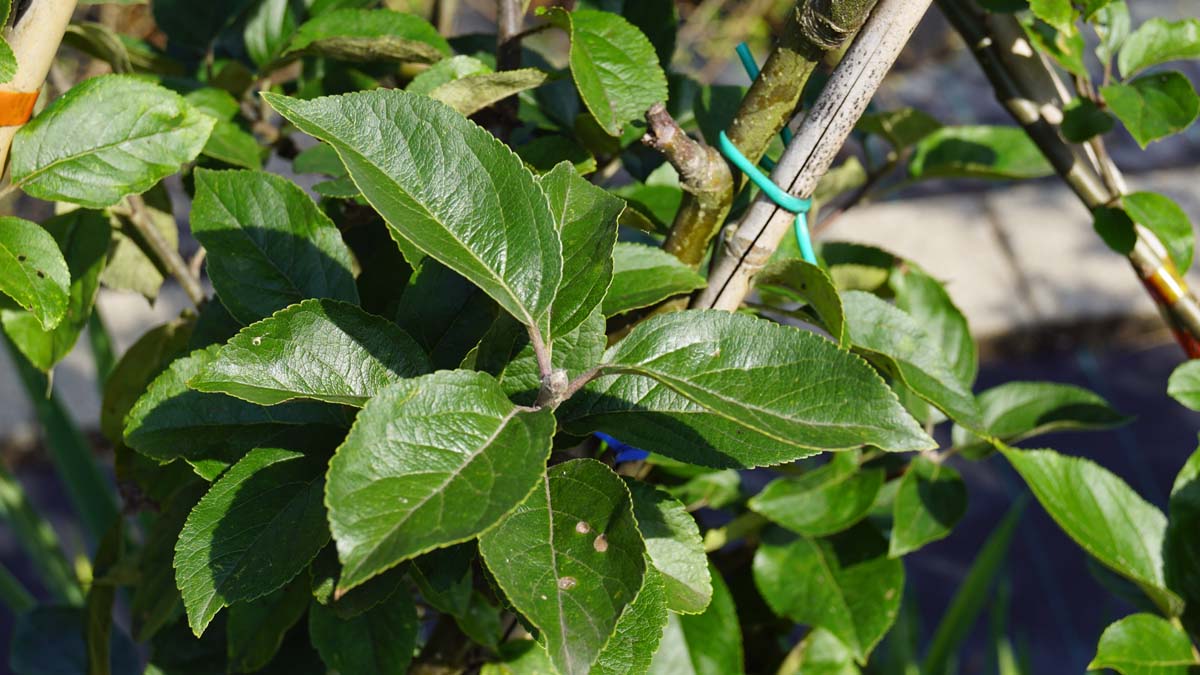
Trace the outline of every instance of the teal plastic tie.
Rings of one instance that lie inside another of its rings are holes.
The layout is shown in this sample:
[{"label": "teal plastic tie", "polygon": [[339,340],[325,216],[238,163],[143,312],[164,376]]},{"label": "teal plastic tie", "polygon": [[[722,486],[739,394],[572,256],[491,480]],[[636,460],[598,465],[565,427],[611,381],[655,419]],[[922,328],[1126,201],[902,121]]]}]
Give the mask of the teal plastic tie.
[{"label": "teal plastic tie", "polygon": [[817,264],[807,223],[807,213],[811,206],[811,199],[800,198],[786,192],[778,186],[756,166],[747,159],[729,139],[723,130],[719,135],[719,148],[723,155],[748,177],[765,195],[781,208],[795,214],[794,229],[795,238],[803,259],[811,264]]}]

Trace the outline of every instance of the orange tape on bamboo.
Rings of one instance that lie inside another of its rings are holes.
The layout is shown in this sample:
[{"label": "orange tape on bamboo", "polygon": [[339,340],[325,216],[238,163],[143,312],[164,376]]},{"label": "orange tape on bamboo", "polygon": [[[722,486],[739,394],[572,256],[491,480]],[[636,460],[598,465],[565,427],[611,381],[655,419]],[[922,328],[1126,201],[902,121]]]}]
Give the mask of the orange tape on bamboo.
[{"label": "orange tape on bamboo", "polygon": [[0,127],[9,126],[20,126],[25,124],[31,116],[40,92],[0,92]]}]

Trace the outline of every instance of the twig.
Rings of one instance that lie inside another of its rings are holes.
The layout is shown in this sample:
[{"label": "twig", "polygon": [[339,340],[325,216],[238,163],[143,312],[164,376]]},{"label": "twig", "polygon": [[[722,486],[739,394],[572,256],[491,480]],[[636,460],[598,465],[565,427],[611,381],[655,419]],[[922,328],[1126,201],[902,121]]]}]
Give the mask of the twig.
[{"label": "twig", "polygon": [[206,296],[197,278],[193,276],[179,252],[164,239],[150,218],[145,202],[140,195],[132,195],[127,198],[130,209],[130,222],[149,247],[158,261],[179,283],[194,305],[199,308],[206,300]]},{"label": "twig", "polygon": [[[12,48],[17,61],[17,69],[13,78],[7,83],[0,85],[0,92],[32,92],[42,88],[76,5],[76,0],[36,0],[28,8],[13,27],[5,30],[5,37]],[[0,127],[0,170],[6,163],[13,139],[21,126]]]},{"label": "twig", "polygon": [[[520,67],[521,61],[520,46],[521,42],[524,8],[522,0],[497,0],[497,45],[496,50],[497,70],[512,70]],[[518,116],[518,98],[514,95],[505,99],[498,104],[498,108],[505,119],[516,120]]]},{"label": "twig", "polygon": [[[803,197],[810,197],[819,180],[826,172],[877,88],[927,9],[930,0],[881,0],[827,83],[817,103],[808,114],[771,175],[771,179],[791,193]],[[709,274],[708,285],[693,300],[692,307],[736,310],[749,290],[752,278],[767,262],[792,224],[793,214],[779,208],[761,193],[728,237],[723,241]]]}]

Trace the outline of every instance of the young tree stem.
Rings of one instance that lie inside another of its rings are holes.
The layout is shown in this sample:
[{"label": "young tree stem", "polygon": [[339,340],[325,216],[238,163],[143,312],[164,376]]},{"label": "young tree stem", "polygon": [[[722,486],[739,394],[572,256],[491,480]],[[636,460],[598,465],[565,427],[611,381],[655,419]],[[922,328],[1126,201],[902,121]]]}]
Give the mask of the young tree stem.
[{"label": "young tree stem", "polygon": [[[1054,70],[1041,55],[1031,50],[1016,19],[1009,15],[989,15],[969,0],[937,0],[939,7],[970,48],[992,85],[998,99],[1044,154],[1057,173],[1089,210],[1102,206],[1118,205],[1125,191],[1125,180],[1099,139],[1084,145],[1069,144],[1061,134],[1062,109],[1069,96]],[[1128,258],[1135,271],[1175,332],[1177,339],[1190,358],[1200,357],[1200,305],[1172,263],[1161,240],[1146,228],[1138,226],[1136,243]]]},{"label": "young tree stem", "polygon": [[199,308],[206,300],[206,295],[197,278],[193,276],[187,264],[177,250],[165,240],[151,220],[144,201],[140,195],[132,195],[127,198],[130,208],[130,222],[149,247],[157,260],[179,283],[194,305]]},{"label": "young tree stem", "polygon": [[[809,112],[771,175],[771,179],[792,194],[803,197],[811,196],[819,180],[826,172],[876,90],[927,9],[930,0],[880,0],[830,79],[814,107]],[[782,209],[760,193],[737,225],[718,247],[717,257],[710,269],[707,286],[692,301],[692,307],[737,310],[749,289],[753,277],[767,262],[791,227],[795,215]]]}]

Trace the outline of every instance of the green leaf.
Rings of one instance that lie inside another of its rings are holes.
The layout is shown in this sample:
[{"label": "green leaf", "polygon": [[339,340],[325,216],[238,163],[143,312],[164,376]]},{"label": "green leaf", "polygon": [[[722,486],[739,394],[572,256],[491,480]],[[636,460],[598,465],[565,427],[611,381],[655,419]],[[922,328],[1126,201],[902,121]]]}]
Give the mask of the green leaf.
[{"label": "green leaf", "polygon": [[192,630],[199,637],[222,606],[263,596],[285,585],[310,563],[330,537],[321,500],[323,481],[321,462],[300,452],[274,448],[256,448],[232,467],[194,507],[178,539],[174,563],[176,578]]},{"label": "green leaf", "polygon": [[277,175],[250,171],[212,171],[198,168],[195,174],[195,197],[191,218],[193,234],[207,249],[207,269],[219,298],[237,320],[247,325],[306,298],[329,298],[357,304],[359,300],[351,270],[350,254],[336,226],[297,185]]},{"label": "green leaf", "polygon": [[1182,607],[1179,597],[1165,587],[1162,552],[1167,522],[1160,510],[1145,501],[1117,476],[1088,460],[1061,455],[1049,450],[1021,450],[1002,448],[1002,452],[1028,485],[1041,504],[1065,532],[1099,562],[1135,583],[1168,615],[1177,615]]},{"label": "green leaf", "polygon": [[827,464],[797,477],[784,477],[773,480],[746,504],[751,510],[794,532],[809,536],[825,536],[848,529],[867,515],[883,485],[885,476],[882,469],[859,470],[857,457],[851,454],[838,455]]},{"label": "green leaf", "polygon": [[391,383],[426,373],[432,369],[420,346],[393,323],[366,313],[354,305],[331,300],[305,300],[241,330],[187,383],[191,388],[204,392],[228,394],[260,405],[272,405],[300,398],[360,407]]},{"label": "green leaf", "polygon": [[1020,517],[1024,510],[1024,498],[1013,505],[1003,519],[987,538],[947,608],[933,635],[921,673],[947,673],[947,665],[966,639],[981,612],[993,598],[991,591],[997,576],[1004,571],[1010,544]]},{"label": "green leaf", "polygon": [[228,664],[229,672],[240,673],[259,672],[273,659],[283,643],[285,635],[303,616],[310,602],[307,580],[301,576],[286,586],[254,600],[239,602],[230,606],[226,624]]},{"label": "green leaf", "polygon": [[302,4],[291,0],[261,0],[248,12],[243,33],[243,41],[250,59],[263,71],[287,45],[298,24],[297,10],[302,10],[304,4],[310,4],[311,0]]},{"label": "green leaf", "polygon": [[1123,255],[1127,255],[1132,252],[1137,240],[1137,233],[1133,221],[1124,209],[1105,206],[1097,206],[1092,209],[1093,223],[1094,229],[1108,247],[1115,252]]},{"label": "green leaf", "polygon": [[[543,340],[549,340],[549,310],[562,275],[562,253],[547,199],[519,158],[496,138],[442,104],[397,90],[379,90],[304,101],[264,93],[266,100],[302,130],[333,145],[364,196],[388,222],[394,236],[406,240],[475,283],[524,324],[541,330]],[[356,119],[355,125],[345,125],[345,119]]]},{"label": "green leaf", "polygon": [[1088,76],[1087,66],[1084,60],[1086,44],[1082,33],[1072,25],[1066,30],[1060,30],[1029,15],[1028,17],[1018,17],[1031,43],[1036,50],[1049,56],[1061,66],[1072,74],[1084,77]]},{"label": "green leaf", "polygon": [[413,337],[428,353],[435,369],[452,369],[458,367],[469,352],[476,347],[497,317],[498,309],[496,303],[480,289],[462,276],[432,258],[426,258],[420,263],[400,298],[396,314],[396,323]]},{"label": "green leaf", "polygon": [[832,633],[822,628],[816,628],[808,633],[800,643],[791,651],[776,675],[860,675],[861,671],[854,662],[854,655]]},{"label": "green leaf", "polygon": [[409,570],[409,575],[417,585],[423,599],[439,611],[455,616],[465,615],[470,607],[473,589],[473,577],[472,564],[476,558],[477,548],[473,543],[465,543],[446,548],[433,550],[416,558]]},{"label": "green leaf", "polygon": [[538,629],[555,666],[564,675],[587,673],[616,629],[620,616],[642,588],[645,571],[645,548],[637,528],[628,491],[621,479],[603,464],[591,459],[578,459],[549,467],[540,487],[495,528],[480,537],[480,551],[489,570],[513,606]]},{"label": "green leaf", "polygon": [[[633,602],[626,607],[617,623],[615,632],[598,657],[595,665],[590,672],[594,675],[645,675],[663,635],[668,618],[667,597],[662,574],[652,568],[647,568],[643,585]],[[706,580],[708,575],[707,564],[701,552]]]},{"label": "green leaf", "polygon": [[819,317],[823,326],[841,347],[848,347],[842,301],[832,280],[825,270],[798,258],[776,261],[769,265],[755,278],[756,285],[761,290],[784,295],[791,300],[807,303]]},{"label": "green leaf", "polygon": [[950,297],[942,283],[932,277],[909,261],[892,270],[888,281],[896,296],[896,306],[911,316],[941,346],[940,350],[951,370],[965,386],[970,387],[974,382],[978,368],[977,350],[966,318]]},{"label": "green leaf", "polygon": [[624,207],[623,201],[579,176],[566,162],[557,165],[548,173],[537,178],[538,182],[547,196],[562,245],[563,259],[563,273],[552,308],[551,331],[554,336],[565,334],[585,322],[594,309],[605,299],[614,275],[614,248],[617,232],[617,219]]},{"label": "green leaf", "polygon": [[673,296],[684,294],[705,286],[705,278],[671,254],[655,246],[624,242],[618,242],[614,250],[613,280],[603,303],[604,316],[612,316],[636,309],[650,306]]},{"label": "green leaf", "polygon": [[632,496],[634,513],[645,544],[650,564],[661,574],[665,606],[673,612],[689,614],[702,613],[712,599],[712,584],[703,545],[695,519],[686,511],[686,506],[662,490],[645,483],[625,478]]},{"label": "green leaf", "polygon": [[[587,175],[597,170],[597,163],[595,158],[590,152],[574,141],[559,134],[535,138],[515,149],[519,157],[535,172],[549,172],[561,162],[568,162],[579,175]],[[620,215],[628,215],[627,210]],[[611,194],[608,190],[604,192]]]},{"label": "green leaf", "polygon": [[531,639],[517,639],[502,643],[497,650],[497,654],[503,661],[484,664],[479,675],[558,675],[545,649],[537,642]]},{"label": "green leaf", "polygon": [[534,411],[511,404],[493,377],[473,371],[440,371],[434,374],[396,383],[373,398],[359,414],[356,423],[330,463],[327,497],[330,524],[344,569],[338,588],[346,591],[402,561],[429,550],[468,540],[487,530],[522,501],[535,488],[544,468],[555,423],[549,409]]},{"label": "green leaf", "polygon": [[767,531],[754,559],[753,568],[755,582],[765,600],[775,613],[797,622],[826,628],[845,644],[859,663],[864,663],[871,651],[891,626],[898,613],[904,584],[904,568],[901,560],[887,557],[887,541],[868,523],[861,523],[856,527],[828,538],[814,539],[797,536],[776,528]]},{"label": "green leaf", "polygon": [[[1126,423],[1131,419],[1116,411],[1100,396],[1086,389],[1062,383],[1013,381],[998,386],[981,393],[978,399],[983,415],[983,428],[990,435],[1010,445],[1032,437],[1057,431],[1113,428]],[[991,450],[991,443],[956,425],[952,434],[954,445],[969,455],[985,454]]]},{"label": "green leaf", "polygon": [[645,35],[622,17],[611,13],[592,10],[580,10],[569,13],[556,7],[545,11],[545,16],[554,24],[567,31],[570,37],[569,66],[577,88],[586,107],[605,132],[612,136],[620,136],[626,123],[642,120],[645,113],[653,104],[667,100],[667,82],[652,45]]},{"label": "green leaf", "polygon": [[[870,444],[894,451],[926,449],[935,446],[880,379],[862,360],[817,335],[748,316],[715,311],[684,311],[655,316],[642,323],[605,355],[601,376],[560,408],[560,420],[573,434],[601,430],[632,444],[682,461],[717,468],[742,468],[787,462],[825,450],[843,450]],[[796,385],[812,381],[816,367],[821,371],[820,387]],[[834,402],[854,400],[854,407]]]},{"label": "green leaf", "polygon": [[314,560],[310,568],[311,588],[312,597],[319,603],[331,609],[339,617],[346,620],[354,618],[387,600],[402,587],[407,588],[407,574],[411,568],[407,565],[399,565],[348,592],[337,594],[337,582],[341,575],[341,567],[337,557],[336,544],[326,546]]},{"label": "green leaf", "polygon": [[1099,40],[1095,50],[1096,55],[1101,64],[1108,66],[1121,48],[1131,32],[1132,21],[1129,8],[1126,0],[1094,0],[1084,11],[1085,18],[1091,22]]},{"label": "green leaf", "polygon": [[1134,192],[1123,196],[1122,200],[1125,210],[1133,221],[1152,231],[1165,245],[1179,273],[1185,273],[1189,270],[1193,258],[1194,240],[1193,229],[1187,215],[1177,203],[1162,194],[1147,192]]},{"label": "green leaf", "polygon": [[97,209],[112,205],[128,195],[142,193],[198,156],[216,121],[187,103],[180,95],[148,81],[128,76],[108,75],[88,79],[75,86],[17,132],[12,145],[12,182],[34,197],[50,201],[66,201]]},{"label": "green leaf", "polygon": [[134,588],[130,610],[133,626],[133,635],[138,642],[145,642],[180,616],[183,610],[181,596],[176,584],[174,570],[172,564],[176,542],[191,510],[204,494],[206,485],[197,481],[176,491],[165,503],[150,527],[138,560],[139,582]]},{"label": "green leaf", "polygon": [[697,615],[684,615],[670,614],[658,651],[654,655],[648,674],[653,675],[740,675],[744,673],[742,639],[739,619],[732,595],[718,571],[710,565],[710,573],[713,584],[713,599],[704,613]]},{"label": "green leaf", "polygon": [[1022,128],[1007,126],[953,126],[940,129],[929,134],[916,144],[914,153],[909,165],[910,175],[915,178],[954,177],[1000,179],[1018,179],[1042,177],[1053,174],[1053,168]]},{"label": "green leaf", "polygon": [[436,89],[443,85],[468,76],[492,73],[494,69],[473,56],[458,55],[438,61],[412,79],[404,89],[410,93],[428,95]]},{"label": "green leaf", "polygon": [[550,78],[549,74],[537,68],[520,68],[497,72],[468,75],[440,85],[428,94],[430,98],[443,102],[463,115],[471,115],[504,99],[524,91],[536,88],[547,82]]},{"label": "green leaf", "polygon": [[1077,14],[1070,0],[1030,0],[1029,5],[1034,15],[1059,31],[1066,33],[1076,32],[1075,23]]},{"label": "green leaf", "polygon": [[1150,614],[1141,613],[1128,616],[1108,626],[1101,635],[1095,658],[1088,666],[1088,670],[1111,669],[1123,675],[1188,675],[1200,662],[1194,653],[1192,644],[1187,634],[1163,618]]},{"label": "green leaf", "polygon": [[449,45],[433,26],[419,16],[383,9],[340,9],[319,15],[300,26],[287,49],[286,55],[311,54],[347,61],[395,61],[425,63],[433,63],[452,54]]},{"label": "green leaf", "polygon": [[1166,71],[1141,76],[1125,83],[1103,86],[1101,92],[1110,109],[1124,124],[1126,128],[1142,148],[1154,141],[1184,130],[1192,124],[1200,113],[1200,99],[1188,78],[1176,71]]},{"label": "green leaf", "polygon": [[917,456],[909,465],[900,482],[893,504],[893,524],[889,547],[889,557],[900,557],[947,536],[965,513],[967,505],[966,487],[957,471],[949,466],[932,461],[923,456]]},{"label": "green leaf", "polygon": [[912,316],[871,294],[859,291],[849,291],[842,296],[849,337],[854,349],[891,376],[899,379],[921,398],[945,412],[952,419],[969,428],[979,429],[982,424],[979,408],[970,390],[950,368],[934,339]]},{"label": "green leaf", "polygon": [[1193,410],[1200,410],[1200,361],[1186,361],[1175,369],[1169,378],[1167,392],[1170,396],[1183,405]]},{"label": "green leaf", "polygon": [[1165,574],[1169,587],[1180,595],[1185,603],[1183,617],[1184,626],[1194,633],[1200,625],[1200,544],[1194,534],[1200,522],[1200,450],[1190,456],[1175,479],[1169,499],[1169,519],[1164,548]]},{"label": "green leaf", "polygon": [[1144,21],[1125,41],[1119,53],[1118,64],[1122,76],[1128,78],[1151,66],[1177,60],[1200,59],[1200,19],[1188,18],[1172,21],[1157,16]]},{"label": "green leaf", "polygon": [[[43,226],[53,236],[67,264],[70,276],[69,294],[66,311],[61,321],[52,330],[46,330],[39,316],[33,312],[6,309],[0,310],[0,317],[5,333],[34,366],[43,371],[49,370],[70,352],[88,321],[99,289],[99,277],[105,263],[111,237],[110,225],[103,215],[93,211],[80,210],[48,220]],[[29,266],[25,263],[19,266],[27,270]]]},{"label": "green leaf", "polygon": [[[131,223],[128,210],[114,207],[109,209],[113,226],[113,241],[106,265],[100,276],[101,284],[111,289],[135,291],[150,301],[154,302],[163,283],[165,273],[159,266],[142,237]],[[147,201],[147,211],[150,223],[161,238],[173,249],[178,247],[178,225],[170,212],[155,207]],[[146,195],[147,199],[166,192],[155,189]],[[164,208],[170,204],[159,204]]]},{"label": "green leaf", "polygon": [[342,619],[331,609],[314,602],[309,613],[309,631],[313,644],[326,666],[335,672],[369,675],[387,675],[406,672],[411,661],[420,627],[415,606],[410,595],[404,589],[394,593],[384,602],[366,612],[349,619]]},{"label": "green leaf", "polygon": [[206,460],[215,453],[232,460],[242,453],[283,433],[309,424],[335,428],[345,422],[340,411],[323,403],[300,402],[267,408],[222,394],[208,394],[189,389],[186,382],[194,377],[215,357],[219,348],[215,345],[173,362],[168,369],[155,378],[130,411],[125,423],[125,442],[142,454],[166,462],[181,457],[190,461]]},{"label": "green leaf", "polygon": [[1077,97],[1071,101],[1064,107],[1061,125],[1061,131],[1065,139],[1073,143],[1083,143],[1094,137],[1108,133],[1114,126],[1114,118],[1099,107],[1091,100]]},{"label": "green leaf", "polygon": [[125,418],[136,401],[146,390],[150,382],[177,357],[185,355],[195,322],[185,318],[167,322],[146,331],[122,356],[110,373],[104,385],[100,413],[100,429],[112,443],[122,443]]},{"label": "green leaf", "polygon": [[0,291],[12,298],[23,308],[37,317],[43,329],[52,330],[60,323],[68,310],[71,279],[68,266],[53,235],[35,223],[11,216],[0,217]]},{"label": "green leaf", "polygon": [[878,134],[890,143],[896,151],[905,150],[944,126],[940,122],[928,114],[915,108],[902,108],[896,110],[863,114],[855,128],[861,132]]}]

